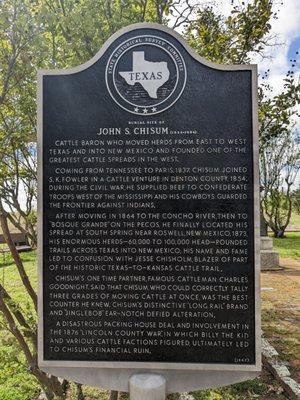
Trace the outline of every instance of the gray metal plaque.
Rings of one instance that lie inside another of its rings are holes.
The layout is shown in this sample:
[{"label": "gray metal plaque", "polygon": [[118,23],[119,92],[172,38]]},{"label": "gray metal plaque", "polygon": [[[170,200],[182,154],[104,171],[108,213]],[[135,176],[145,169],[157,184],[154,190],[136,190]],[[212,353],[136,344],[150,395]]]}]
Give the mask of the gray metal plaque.
[{"label": "gray metal plaque", "polygon": [[39,266],[40,278],[39,301],[39,365],[44,370],[79,382],[116,389],[126,390],[129,375],[137,371],[160,372],[167,378],[169,392],[180,391],[231,383],[255,376],[260,369],[259,249],[257,102],[256,65],[223,66],[211,63],[197,56],[177,34],[164,27],[153,24],[138,24],[126,28],[113,35],[93,59],[72,70],[39,71]]}]

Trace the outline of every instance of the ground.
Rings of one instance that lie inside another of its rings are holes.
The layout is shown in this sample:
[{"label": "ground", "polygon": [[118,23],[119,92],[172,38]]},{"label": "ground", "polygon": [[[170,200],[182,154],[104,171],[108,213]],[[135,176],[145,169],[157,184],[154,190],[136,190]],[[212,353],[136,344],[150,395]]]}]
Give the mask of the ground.
[{"label": "ground", "polygon": [[[262,272],[262,325],[266,336],[269,340],[280,353],[283,359],[287,360],[291,363],[293,376],[299,381],[299,345],[300,341],[299,330],[300,315],[299,304],[300,278],[300,233],[288,233],[286,239],[274,239],[275,248],[280,253],[283,269],[279,271]],[[36,400],[39,392],[39,388],[34,379],[27,371],[24,359],[11,335],[5,328],[0,317],[0,400]],[[261,378],[220,389],[197,392],[193,393],[196,400],[281,400],[286,399],[280,387],[274,380],[267,371],[263,371]],[[24,293],[23,287],[13,262],[9,254],[0,254],[0,280],[31,319],[35,319],[34,313],[32,313],[29,299]],[[36,288],[37,286],[36,261],[36,252],[21,254],[27,272]],[[84,386],[84,392],[87,400],[108,400],[108,393]],[[69,400],[76,400],[74,387],[70,391]],[[179,397],[173,394],[168,400],[175,400]],[[121,400],[127,399],[125,393]]]},{"label": "ground", "polygon": [[[290,251],[294,255],[298,251],[298,260],[291,258],[280,258],[280,264],[282,269],[278,271],[266,271],[261,274],[262,294],[262,328],[267,338],[280,354],[282,359],[290,362],[292,375],[300,383],[300,304],[299,300],[300,286],[300,252],[300,243],[296,240],[294,241],[299,243],[298,250],[291,246]],[[288,248],[280,244],[276,243],[276,250],[283,254],[287,255]],[[291,239],[281,239],[285,241]]]}]

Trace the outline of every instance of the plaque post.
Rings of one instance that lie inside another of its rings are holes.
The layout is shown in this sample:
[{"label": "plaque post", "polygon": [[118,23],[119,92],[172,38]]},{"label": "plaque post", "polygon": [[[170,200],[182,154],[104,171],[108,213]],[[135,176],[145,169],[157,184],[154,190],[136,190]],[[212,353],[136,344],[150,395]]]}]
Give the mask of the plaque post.
[{"label": "plaque post", "polygon": [[166,380],[164,376],[155,374],[147,373],[142,373],[140,374],[136,374],[132,376],[129,381],[130,400],[166,400]]}]

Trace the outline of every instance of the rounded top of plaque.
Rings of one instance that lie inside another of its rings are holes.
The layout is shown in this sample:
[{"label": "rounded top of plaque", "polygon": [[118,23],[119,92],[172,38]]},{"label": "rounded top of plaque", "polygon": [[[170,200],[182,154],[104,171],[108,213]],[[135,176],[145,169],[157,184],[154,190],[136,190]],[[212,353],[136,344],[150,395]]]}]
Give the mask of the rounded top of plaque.
[{"label": "rounded top of plaque", "polygon": [[65,75],[77,73],[86,70],[102,58],[105,65],[105,82],[108,93],[117,105],[131,114],[147,116],[161,113],[171,107],[181,96],[185,89],[189,73],[185,61],[188,54],[201,64],[214,69],[227,71],[240,70],[251,70],[256,71],[256,65],[224,65],[213,63],[199,56],[178,33],[171,29],[155,23],[136,23],[121,29],[111,36],[104,44],[98,53],[88,61],[74,68],[58,70],[39,71],[40,75]]}]

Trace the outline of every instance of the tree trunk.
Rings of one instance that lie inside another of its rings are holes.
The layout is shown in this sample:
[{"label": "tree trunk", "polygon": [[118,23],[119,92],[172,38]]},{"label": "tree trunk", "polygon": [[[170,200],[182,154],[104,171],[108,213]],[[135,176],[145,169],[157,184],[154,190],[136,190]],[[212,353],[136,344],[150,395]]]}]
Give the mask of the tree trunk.
[{"label": "tree trunk", "polygon": [[111,392],[110,390],[110,395],[109,400],[118,400],[118,391],[116,391],[112,390]]},{"label": "tree trunk", "polygon": [[85,397],[82,390],[82,385],[78,383],[76,383],[77,389],[77,400],[84,400],[85,398]]},{"label": "tree trunk", "polygon": [[47,399],[48,400],[54,400],[54,395],[52,391],[50,391],[46,388],[45,390],[44,388],[44,393]]},{"label": "tree trunk", "polygon": [[49,400],[56,398],[63,400],[67,399],[66,398],[66,394],[62,385],[57,377],[50,375],[48,375],[39,369],[37,365],[30,372],[36,377],[40,384],[44,389],[44,391],[46,395]]},{"label": "tree trunk", "polygon": [[36,350],[37,348],[37,334],[36,329],[31,327],[27,322],[23,314],[14,301],[8,293],[1,283],[0,284],[0,297],[2,297],[4,302],[7,306],[18,322],[23,329],[23,333],[25,337],[30,337],[35,348]]}]

